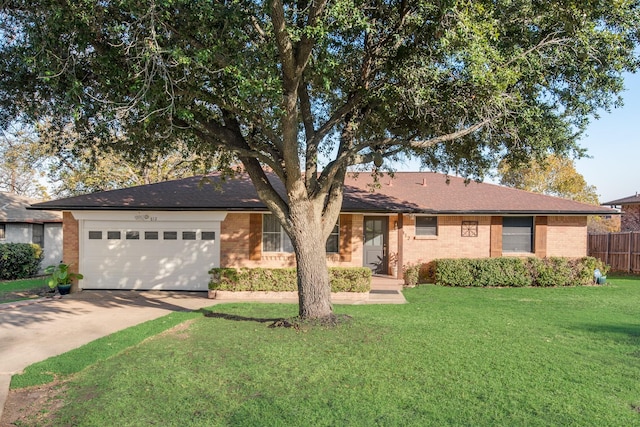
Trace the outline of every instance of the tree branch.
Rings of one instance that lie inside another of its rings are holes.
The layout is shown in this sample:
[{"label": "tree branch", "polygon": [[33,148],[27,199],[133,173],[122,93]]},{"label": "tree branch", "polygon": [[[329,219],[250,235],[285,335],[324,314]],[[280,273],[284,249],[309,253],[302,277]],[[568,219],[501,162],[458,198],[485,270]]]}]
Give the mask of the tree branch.
[{"label": "tree branch", "polygon": [[252,181],[260,199],[266,204],[269,210],[278,216],[281,221],[287,217],[289,213],[288,203],[278,194],[269,181],[265,173],[257,159],[253,157],[247,157],[241,156],[239,158]]},{"label": "tree branch", "polygon": [[[297,66],[296,71],[296,75],[301,76],[311,56],[312,50],[315,44],[316,40],[310,37],[305,32],[297,46],[295,56],[295,61]],[[318,19],[323,12],[327,2],[326,0],[312,0],[307,21],[304,25],[306,29],[311,28],[317,24]]]},{"label": "tree branch", "polygon": [[425,140],[418,140],[408,141],[403,145],[413,148],[428,148],[441,143],[451,141],[465,136],[475,132],[492,122],[495,118],[493,119],[486,119],[476,124],[460,130],[455,132]]},{"label": "tree branch", "polygon": [[284,8],[283,4],[281,0],[272,0],[271,5],[271,18],[274,30],[276,46],[277,46],[282,65],[282,73],[286,80],[292,82],[296,80],[296,63],[293,50],[293,44],[287,32]]},{"label": "tree branch", "polygon": [[311,103],[306,83],[301,81],[298,93],[303,124],[305,131],[306,148],[305,159],[305,178],[307,191],[311,192],[315,191],[317,184],[318,143],[314,142],[315,133]]}]

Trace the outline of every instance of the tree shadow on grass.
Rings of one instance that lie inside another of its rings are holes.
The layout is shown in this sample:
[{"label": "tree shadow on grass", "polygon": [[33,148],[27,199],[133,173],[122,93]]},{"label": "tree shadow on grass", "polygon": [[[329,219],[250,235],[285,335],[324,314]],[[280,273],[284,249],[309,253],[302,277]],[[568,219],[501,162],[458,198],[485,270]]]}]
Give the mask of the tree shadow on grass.
[{"label": "tree shadow on grass", "polygon": [[242,321],[262,323],[269,323],[268,328],[292,328],[298,330],[309,327],[336,327],[340,325],[351,321],[352,317],[344,314],[338,315],[332,315],[327,318],[306,320],[298,317],[284,318],[272,318],[250,317],[218,312],[213,312],[206,309],[199,310],[206,317],[217,318],[234,321]]},{"label": "tree shadow on grass", "polygon": [[577,327],[589,332],[603,333],[614,334],[620,334],[632,339],[640,339],[640,324],[618,324],[614,325],[608,324],[584,324]]},{"label": "tree shadow on grass", "polygon": [[[570,326],[570,329],[580,330],[595,334],[597,334],[597,338],[603,340],[612,340],[624,344],[640,347],[640,324],[634,324],[631,323],[627,324],[583,324]],[[640,356],[640,349],[633,354]]]},{"label": "tree shadow on grass", "polygon": [[281,318],[271,318],[249,317],[231,314],[226,313],[214,312],[204,309],[200,309],[199,312],[203,313],[204,317],[217,318],[234,321],[242,321],[264,323],[275,323],[279,321],[286,320]]}]

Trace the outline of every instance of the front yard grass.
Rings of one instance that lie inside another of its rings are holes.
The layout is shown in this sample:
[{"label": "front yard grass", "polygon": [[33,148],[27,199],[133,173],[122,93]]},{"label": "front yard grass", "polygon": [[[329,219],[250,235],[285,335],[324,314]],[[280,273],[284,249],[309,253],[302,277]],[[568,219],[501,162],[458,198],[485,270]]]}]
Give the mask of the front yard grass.
[{"label": "front yard grass", "polygon": [[44,277],[37,277],[33,278],[9,281],[0,281],[0,303],[10,302],[27,299],[36,298],[49,289],[47,285]]},{"label": "front yard grass", "polygon": [[[54,425],[101,426],[121,425],[209,426],[224,425],[262,426],[409,425],[539,426],[560,425],[601,426],[640,425],[640,277],[611,278],[608,286],[572,288],[446,288],[427,285],[404,291],[409,304],[397,306],[336,306],[336,313],[352,315],[353,321],[333,329],[316,328],[299,330],[267,327],[266,320],[294,316],[298,306],[274,304],[229,304],[214,306],[212,311],[234,315],[226,318],[189,313],[187,322],[138,343],[113,351],[107,340],[90,351],[106,357],[94,357],[80,373],[69,375],[61,397],[65,405],[50,416]],[[80,349],[48,360],[45,370],[55,371],[59,360],[84,360]],[[26,376],[38,374],[38,365],[32,366]]]}]

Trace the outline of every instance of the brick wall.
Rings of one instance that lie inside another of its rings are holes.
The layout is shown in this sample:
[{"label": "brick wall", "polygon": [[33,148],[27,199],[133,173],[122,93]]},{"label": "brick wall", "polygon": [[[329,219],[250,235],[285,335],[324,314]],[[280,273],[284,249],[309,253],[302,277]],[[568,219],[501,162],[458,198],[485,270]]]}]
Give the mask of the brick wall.
[{"label": "brick wall", "polygon": [[621,232],[640,231],[640,205],[622,205],[621,226]]},{"label": "brick wall", "polygon": [[[438,216],[438,236],[415,236],[415,216],[403,215],[403,265],[419,262],[426,262],[439,258],[481,258],[490,256],[491,216]],[[463,234],[463,221],[467,222]],[[477,222],[477,234],[476,231],[475,222]]]},{"label": "brick wall", "polygon": [[[415,236],[415,216],[405,215],[400,219],[397,215],[389,216],[389,247],[390,259],[389,272],[392,271],[393,260],[398,258],[402,249],[399,265],[428,261],[439,258],[477,258],[490,257],[491,231],[491,216],[438,216],[438,236]],[[221,266],[236,267],[265,267],[274,268],[295,266],[295,258],[293,254],[279,253],[262,253],[260,260],[253,261],[249,260],[249,214],[237,213],[230,213],[222,223],[221,236]],[[540,226],[546,227],[546,239],[541,239],[536,234],[536,246],[545,245],[545,248],[536,247],[537,256],[554,256],[581,257],[586,255],[587,217],[564,217],[552,216],[547,218],[546,225],[537,220],[536,233],[540,233]],[[353,214],[352,219],[351,248],[352,252],[351,261],[341,263],[339,254],[328,254],[327,258],[329,266],[361,266],[363,258],[363,215]]]},{"label": "brick wall", "polygon": [[583,257],[587,255],[587,216],[574,217],[548,216],[547,239],[547,257],[555,256],[570,257]]},{"label": "brick wall", "polygon": [[[439,258],[482,258],[492,256],[490,252],[491,236],[491,216],[438,216],[438,236],[415,236],[415,218],[404,214],[403,259],[403,265],[418,262],[426,262]],[[538,246],[545,245],[536,249],[536,256],[545,256],[584,257],[587,252],[587,217],[564,217],[554,216],[547,218],[546,224],[542,221],[536,221],[536,230],[535,241]],[[546,238],[542,238],[542,228],[546,228]],[[477,222],[477,236],[475,232],[474,222]],[[501,256],[497,252],[494,256]]]},{"label": "brick wall", "polygon": [[[70,265],[69,270],[77,273],[79,269],[79,223],[70,212],[63,212],[63,221],[62,225],[63,233],[63,248],[62,253],[63,263]],[[77,291],[77,284],[74,284],[72,290]]]},{"label": "brick wall", "polygon": [[[276,253],[262,252],[259,260],[250,260],[250,242],[249,238],[250,220],[250,213],[229,213],[221,224],[221,236],[220,240],[221,256],[220,267],[259,267],[272,268],[295,267],[295,257],[293,253]],[[363,215],[352,215],[352,227],[351,240],[352,256],[350,261],[340,261],[340,254],[327,254],[328,266],[362,266],[362,239]]]}]

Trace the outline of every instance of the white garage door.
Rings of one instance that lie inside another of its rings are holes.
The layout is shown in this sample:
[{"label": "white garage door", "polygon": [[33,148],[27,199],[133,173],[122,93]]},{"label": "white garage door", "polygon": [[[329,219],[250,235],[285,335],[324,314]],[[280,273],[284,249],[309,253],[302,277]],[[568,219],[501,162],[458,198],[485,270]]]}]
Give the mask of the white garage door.
[{"label": "white garage door", "polygon": [[208,271],[220,264],[220,221],[161,221],[162,214],[142,214],[139,221],[86,219],[81,222],[80,270],[85,276],[81,283],[82,289],[109,289],[207,290],[209,278]]}]

